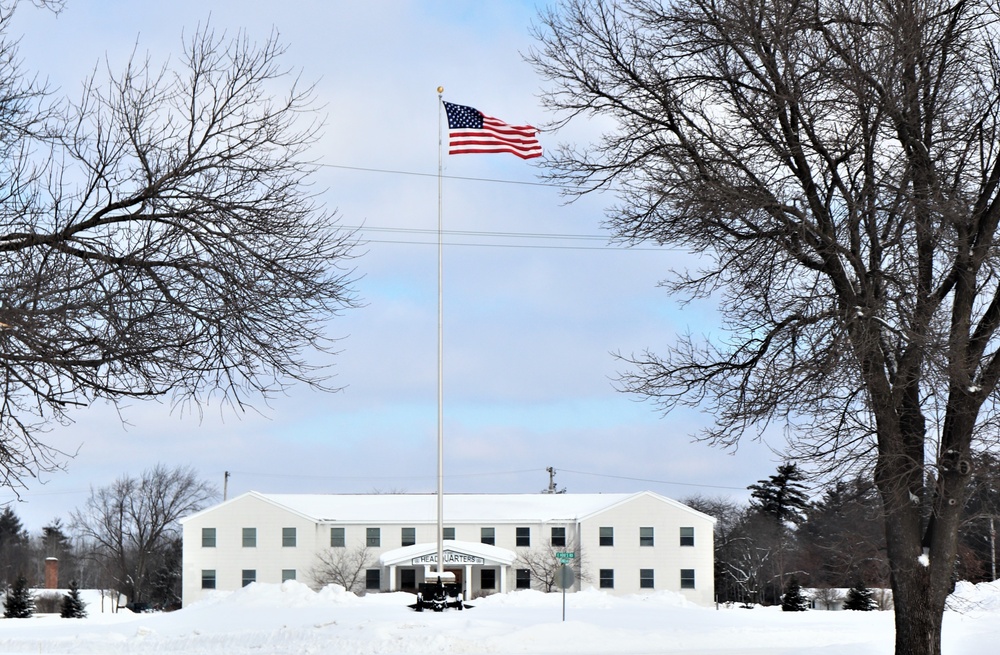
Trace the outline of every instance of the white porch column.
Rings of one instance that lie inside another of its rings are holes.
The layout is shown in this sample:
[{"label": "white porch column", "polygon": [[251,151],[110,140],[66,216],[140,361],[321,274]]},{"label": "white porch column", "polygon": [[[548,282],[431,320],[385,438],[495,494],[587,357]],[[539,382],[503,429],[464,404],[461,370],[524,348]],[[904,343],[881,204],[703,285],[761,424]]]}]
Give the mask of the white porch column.
[{"label": "white porch column", "polygon": [[473,569],[471,564],[465,564],[465,585],[464,583],[465,589],[463,593],[463,598],[467,600],[471,599],[472,579],[472,573]]},{"label": "white porch column", "polygon": [[509,567],[505,565],[502,565],[499,567],[500,571],[500,576],[499,589],[500,593],[507,593],[508,590],[506,582],[507,576],[507,570]]},{"label": "white porch column", "polygon": [[396,583],[397,585],[396,576],[396,565],[389,565],[389,580],[388,591],[396,591]]}]

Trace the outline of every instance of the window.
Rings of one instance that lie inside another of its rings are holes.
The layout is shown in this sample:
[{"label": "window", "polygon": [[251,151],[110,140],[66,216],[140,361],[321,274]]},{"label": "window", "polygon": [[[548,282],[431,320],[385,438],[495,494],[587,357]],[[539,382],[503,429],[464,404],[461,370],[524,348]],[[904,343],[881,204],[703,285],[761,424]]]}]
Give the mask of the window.
[{"label": "window", "polygon": [[455,527],[442,527],[442,540],[455,540]]},{"label": "window", "polygon": [[643,547],[650,547],[654,546],[654,531],[653,527],[640,527],[640,534],[639,545]]},{"label": "window", "polygon": [[694,534],[694,527],[680,527],[680,546],[684,547],[687,546],[693,547],[695,545]]},{"label": "window", "polygon": [[531,543],[530,536],[530,527],[516,527],[516,547],[530,547]]},{"label": "window", "polygon": [[283,569],[281,573],[281,579],[283,583],[290,580],[296,580],[296,569]]},{"label": "window", "polygon": [[242,570],[242,586],[245,587],[252,583],[256,582],[256,570]]},{"label": "window", "polygon": [[640,588],[645,589],[654,589],[654,569],[640,569]]},{"label": "window", "polygon": [[614,588],[614,569],[599,569],[599,587],[611,589]]},{"label": "window", "polygon": [[369,547],[380,547],[380,528],[372,528],[370,527],[366,529],[366,545]]},{"label": "window", "polygon": [[681,589],[695,589],[695,569],[680,569],[680,577]]},{"label": "window", "polygon": [[492,590],[496,589],[496,570],[491,568],[482,568],[480,574],[481,579],[480,584],[480,588],[483,590]]},{"label": "window", "polygon": [[282,547],[296,547],[297,538],[296,529],[293,527],[282,528]]},{"label": "window", "polygon": [[614,546],[614,527],[599,527],[599,545],[611,547]]},{"label": "window", "polygon": [[330,532],[330,547],[345,547],[345,528],[341,527],[331,527]]},{"label": "window", "polygon": [[212,548],[216,547],[216,528],[202,528],[202,547],[208,548]]},{"label": "window", "polygon": [[375,591],[380,590],[380,569],[366,569],[366,590]]},{"label": "window", "polygon": [[495,528],[491,527],[482,527],[481,530],[481,543],[491,545],[495,545]]},{"label": "window", "polygon": [[255,548],[256,546],[257,535],[256,528],[242,528],[242,546],[245,548]]},{"label": "window", "polygon": [[531,578],[529,569],[516,569],[516,589],[530,589]]},{"label": "window", "polygon": [[216,570],[202,570],[201,574],[202,578],[201,587],[203,589],[216,589]]},{"label": "window", "polygon": [[566,531],[565,527],[551,527],[551,545],[554,547],[566,547]]},{"label": "window", "polygon": [[410,546],[416,544],[415,528],[411,527],[402,527],[401,530],[401,546]]},{"label": "window", "polygon": [[407,590],[416,589],[416,569],[400,569],[400,588],[403,590]]}]

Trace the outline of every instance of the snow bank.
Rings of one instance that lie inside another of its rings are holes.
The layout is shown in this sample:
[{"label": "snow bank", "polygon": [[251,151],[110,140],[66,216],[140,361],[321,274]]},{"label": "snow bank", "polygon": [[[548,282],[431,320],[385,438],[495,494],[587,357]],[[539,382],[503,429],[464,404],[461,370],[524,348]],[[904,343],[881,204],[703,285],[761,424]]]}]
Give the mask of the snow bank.
[{"label": "snow bank", "polygon": [[954,593],[947,600],[947,608],[952,611],[961,612],[983,611],[990,612],[1000,612],[1000,580],[996,581],[974,584],[964,581],[957,582]]}]

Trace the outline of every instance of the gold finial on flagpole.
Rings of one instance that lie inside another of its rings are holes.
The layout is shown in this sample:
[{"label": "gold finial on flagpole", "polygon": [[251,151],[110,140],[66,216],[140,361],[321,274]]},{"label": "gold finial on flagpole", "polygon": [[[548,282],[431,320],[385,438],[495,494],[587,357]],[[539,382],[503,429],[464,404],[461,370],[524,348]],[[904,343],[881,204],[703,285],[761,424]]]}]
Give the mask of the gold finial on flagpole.
[{"label": "gold finial on flagpole", "polygon": [[442,94],[444,90],[444,87],[442,86],[438,86],[437,88],[437,92],[440,94]]}]

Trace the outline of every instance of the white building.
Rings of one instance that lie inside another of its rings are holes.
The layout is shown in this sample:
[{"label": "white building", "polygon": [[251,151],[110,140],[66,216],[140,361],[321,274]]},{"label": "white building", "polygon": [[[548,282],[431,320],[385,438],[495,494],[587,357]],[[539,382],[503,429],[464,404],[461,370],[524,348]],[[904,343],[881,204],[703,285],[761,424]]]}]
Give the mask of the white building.
[{"label": "white building", "polygon": [[[580,571],[573,590],[590,585],[620,595],[668,590],[680,592],[696,603],[707,605],[714,601],[713,530],[715,519],[673,500],[648,491],[631,494],[446,494],[444,498],[444,569],[454,572],[467,597],[526,588],[543,588],[544,584],[525,562],[529,558],[550,561],[556,552],[572,553]],[[215,589],[232,591],[253,581],[276,583],[292,578],[316,587],[311,575],[321,552],[332,556],[365,548],[370,562],[363,574],[368,591],[413,590],[437,569],[437,497],[432,494],[288,495],[249,492],[183,519],[183,604],[188,605]]]}]

